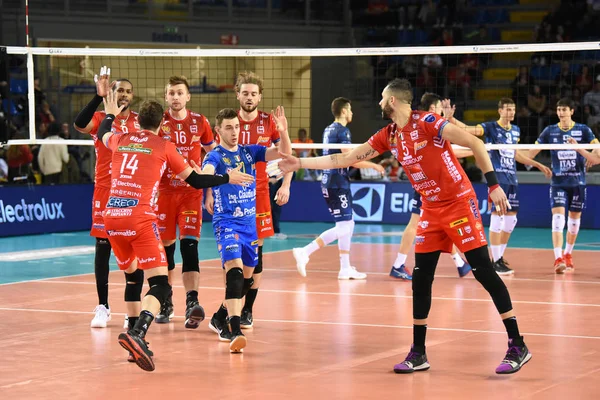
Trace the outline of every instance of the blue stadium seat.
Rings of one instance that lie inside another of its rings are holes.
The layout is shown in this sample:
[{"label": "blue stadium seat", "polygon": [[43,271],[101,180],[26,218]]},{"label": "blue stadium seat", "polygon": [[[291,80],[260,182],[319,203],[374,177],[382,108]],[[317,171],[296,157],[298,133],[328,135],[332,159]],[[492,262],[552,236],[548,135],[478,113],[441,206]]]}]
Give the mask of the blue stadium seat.
[{"label": "blue stadium seat", "polygon": [[26,94],[27,92],[27,80],[25,79],[10,79],[10,92],[14,94]]},{"label": "blue stadium seat", "polygon": [[6,99],[5,98],[2,102],[2,107],[3,105],[4,112],[10,114],[11,116],[22,115],[22,112],[17,109],[15,102],[11,99],[10,101]]}]

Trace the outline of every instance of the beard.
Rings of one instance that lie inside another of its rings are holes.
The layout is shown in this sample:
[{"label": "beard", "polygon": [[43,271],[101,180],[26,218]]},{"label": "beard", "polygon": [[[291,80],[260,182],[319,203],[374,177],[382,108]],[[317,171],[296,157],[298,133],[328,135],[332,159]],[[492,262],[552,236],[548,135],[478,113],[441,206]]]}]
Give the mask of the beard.
[{"label": "beard", "polygon": [[[122,112],[128,109],[130,104],[130,102],[126,102],[128,103],[125,103],[125,105],[121,112]],[[122,99],[118,101],[119,106],[122,104],[120,104]]]},{"label": "beard", "polygon": [[259,104],[255,105],[249,106],[245,103],[241,103],[240,105],[243,110],[248,113],[252,113],[253,112],[257,109],[258,105]]},{"label": "beard", "polygon": [[382,119],[385,120],[391,120],[391,116],[393,111],[389,104],[386,104],[382,109]]}]

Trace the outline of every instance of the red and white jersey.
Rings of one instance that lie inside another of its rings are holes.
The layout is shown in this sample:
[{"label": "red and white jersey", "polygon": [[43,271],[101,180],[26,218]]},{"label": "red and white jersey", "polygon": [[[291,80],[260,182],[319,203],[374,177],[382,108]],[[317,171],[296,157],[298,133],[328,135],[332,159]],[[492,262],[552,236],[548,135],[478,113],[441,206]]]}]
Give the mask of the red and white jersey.
[{"label": "red and white jersey", "polygon": [[115,217],[146,216],[155,217],[154,208],[160,180],[167,166],[177,174],[183,172],[189,165],[185,159],[178,151],[174,144],[148,131],[144,130],[126,135],[114,135],[109,138],[107,146],[112,152],[112,167],[110,194],[106,206],[104,217]]},{"label": "red and white jersey", "polygon": [[474,195],[474,190],[466,174],[456,158],[449,142],[442,138],[442,132],[448,121],[444,118],[434,113],[418,111],[413,111],[407,124],[400,131],[394,123],[388,125],[372,136],[368,142],[377,152],[382,153],[390,151],[403,167],[414,189],[421,194],[424,208],[431,208],[446,205],[464,196]]},{"label": "red and white jersey", "polygon": [[[90,134],[94,141],[96,158],[95,173],[95,186],[107,189],[110,188],[111,166],[112,153],[102,142],[98,140],[97,133],[101,123],[107,115],[104,111],[99,111],[94,113],[92,120],[93,122],[93,128]],[[141,129],[138,122],[138,113],[131,111],[126,118],[117,115],[112,125],[112,133],[125,133],[136,132]]]},{"label": "red and white jersey", "polygon": [[[209,122],[203,115],[192,112],[188,110],[185,118],[181,120],[174,118],[171,114],[169,109],[164,114],[159,136],[173,143],[186,160],[192,160],[198,165],[202,166],[202,146],[207,146],[212,144],[214,140],[213,132]],[[159,190],[163,192],[177,191],[177,193],[182,193],[182,191],[196,191],[185,182],[177,178],[177,174],[170,168],[168,168],[162,178],[160,183]]]},{"label": "red and white jersey", "polygon": [[[240,124],[240,135],[239,144],[244,145],[254,144],[269,147],[273,144],[277,144],[280,140],[280,135],[276,128],[276,124],[271,114],[266,113],[259,110],[258,115],[254,120],[250,121],[243,120],[239,112],[238,113]],[[256,165],[256,190],[260,192],[269,191],[268,182],[268,177],[266,171],[266,162],[258,162]]]}]

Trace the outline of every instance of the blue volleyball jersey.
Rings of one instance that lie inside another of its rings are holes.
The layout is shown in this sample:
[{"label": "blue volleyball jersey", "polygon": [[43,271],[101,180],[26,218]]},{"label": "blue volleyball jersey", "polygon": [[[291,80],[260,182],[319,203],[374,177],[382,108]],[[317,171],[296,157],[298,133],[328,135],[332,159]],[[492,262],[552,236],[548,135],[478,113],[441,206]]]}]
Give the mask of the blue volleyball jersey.
[{"label": "blue volleyball jersey", "polygon": [[[213,226],[226,223],[249,225],[256,224],[256,180],[249,185],[244,186],[229,184],[217,186],[213,188],[214,205]],[[256,177],[256,162],[265,162],[266,147],[259,145],[238,146],[237,151],[231,152],[219,145],[207,154],[202,166],[211,165],[215,168],[215,174],[226,174],[230,170],[236,168],[239,164],[243,164],[241,171]]]},{"label": "blue volleyball jersey", "polygon": [[[503,149],[499,150],[490,150],[489,155],[499,183],[504,184],[514,185],[518,184],[516,169],[515,155],[516,150]],[[517,144],[520,140],[520,128],[512,124],[508,129],[503,127],[496,121],[491,121],[480,124],[484,132],[484,139],[485,143],[496,144]]]},{"label": "blue volleyball jersey", "polygon": [[[551,150],[552,170],[552,186],[572,187],[586,184],[585,173],[586,175],[586,159],[574,150]],[[535,143],[548,144],[566,144],[568,138],[572,137],[579,143],[584,144],[598,141],[591,130],[586,124],[575,123],[570,129],[564,130],[557,124],[546,127]]]},{"label": "blue volleyball jersey", "polygon": [[[350,186],[348,175],[348,168],[340,168],[338,169],[330,169],[324,170],[321,183],[322,188],[348,189]],[[325,129],[323,135],[323,144],[351,144],[351,134],[349,129],[338,122],[334,122]],[[331,155],[341,153],[341,150],[337,149],[323,149],[323,155]]]}]

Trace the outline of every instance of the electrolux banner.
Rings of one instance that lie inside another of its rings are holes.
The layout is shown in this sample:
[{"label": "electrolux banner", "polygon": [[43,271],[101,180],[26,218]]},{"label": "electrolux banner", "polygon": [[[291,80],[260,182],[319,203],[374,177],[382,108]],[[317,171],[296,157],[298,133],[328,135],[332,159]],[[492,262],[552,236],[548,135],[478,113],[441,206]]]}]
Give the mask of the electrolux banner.
[{"label": "electrolux banner", "polygon": [[[352,183],[353,205],[354,218],[357,222],[403,224],[408,223],[411,214],[410,209],[413,192],[411,185],[407,183],[376,182],[364,183]],[[294,181],[291,190],[290,202],[282,209],[281,221],[299,221],[316,222],[333,221],[322,195],[319,182]],[[549,185],[537,184],[520,184],[519,188],[520,208],[518,214],[518,226],[528,227],[551,228],[551,215],[549,195]],[[600,229],[600,204],[592,199],[600,199],[600,186],[588,186],[586,208],[583,212],[581,227],[588,229]],[[491,212],[487,196],[487,188],[485,184],[474,184],[479,202],[479,207],[485,225],[488,225]]]},{"label": "electrolux banner", "polygon": [[90,228],[91,224],[93,185],[83,184],[81,185],[64,185],[48,186],[44,185],[20,186],[8,186],[0,188],[0,237],[45,233],[86,230]]}]

